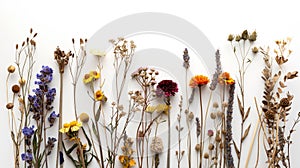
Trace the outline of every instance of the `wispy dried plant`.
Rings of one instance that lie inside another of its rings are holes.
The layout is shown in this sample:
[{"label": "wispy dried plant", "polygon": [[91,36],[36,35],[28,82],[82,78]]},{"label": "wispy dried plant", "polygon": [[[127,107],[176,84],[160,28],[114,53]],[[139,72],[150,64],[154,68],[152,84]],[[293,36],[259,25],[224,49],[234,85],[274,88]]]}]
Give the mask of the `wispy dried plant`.
[{"label": "wispy dried plant", "polygon": [[[35,40],[37,33],[33,33],[33,29],[30,29],[30,35],[23,41],[21,45],[16,44],[15,49],[15,65],[10,65],[7,70],[8,70],[8,74],[6,80],[6,100],[7,104],[6,107],[8,110],[8,120],[11,139],[13,143],[14,155],[14,167],[16,168],[20,167],[20,154],[21,146],[23,143],[25,152],[27,148],[24,143],[24,139],[22,133],[22,129],[29,124],[29,106],[27,98],[31,90],[31,81],[35,60],[35,53],[37,44]],[[18,81],[11,81],[15,78],[14,75],[15,73]],[[11,82],[13,82],[13,87],[9,86]],[[12,95],[8,93],[10,89],[12,91]],[[18,110],[14,107],[18,106]],[[21,113],[16,113],[17,110]]]},{"label": "wispy dried plant", "polygon": [[239,168],[241,163],[242,155],[243,143],[247,137],[249,133],[251,125],[246,126],[246,121],[249,115],[251,107],[246,107],[246,103],[245,100],[246,96],[245,79],[246,73],[249,66],[252,62],[255,57],[251,54],[251,50],[254,54],[259,50],[255,47],[254,48],[254,43],[257,38],[257,34],[255,30],[251,33],[250,33],[246,30],[244,30],[241,34],[235,35],[230,34],[228,37],[228,40],[230,43],[238,65],[239,78],[238,76],[237,82],[240,92],[238,97],[237,95],[238,105],[241,117],[241,124],[239,144],[234,140],[233,141],[238,160],[237,167]]},{"label": "wispy dried plant", "polygon": [[274,50],[275,55],[275,59],[277,66],[273,64],[272,57],[270,53],[269,48],[265,49],[261,48],[261,52],[264,56],[265,67],[262,72],[262,78],[265,84],[263,97],[262,104],[262,109],[263,113],[260,117],[263,131],[264,135],[264,146],[267,157],[268,167],[272,168],[279,167],[291,167],[290,160],[290,155],[291,135],[294,131],[294,127],[299,121],[299,115],[290,130],[286,128],[288,120],[288,116],[292,108],[292,101],[294,96],[288,91],[284,91],[287,89],[287,81],[298,77],[298,71],[288,72],[284,74],[286,75],[282,75],[283,71],[281,67],[285,65],[288,61],[287,57],[293,52],[287,48],[290,41],[289,37],[287,40],[280,40],[276,41],[277,49]]}]

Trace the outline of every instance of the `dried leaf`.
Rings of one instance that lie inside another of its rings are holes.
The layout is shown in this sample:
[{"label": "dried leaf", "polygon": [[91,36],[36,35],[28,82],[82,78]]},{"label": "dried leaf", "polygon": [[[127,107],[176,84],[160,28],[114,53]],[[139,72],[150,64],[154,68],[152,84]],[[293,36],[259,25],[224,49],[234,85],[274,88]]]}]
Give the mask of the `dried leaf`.
[{"label": "dried leaf", "polygon": [[281,88],[284,88],[288,86],[284,85],[284,84],[281,80],[279,83]]},{"label": "dried leaf", "polygon": [[96,113],[95,117],[96,123],[98,122],[100,118],[101,108],[102,107],[99,107]]},{"label": "dried leaf", "polygon": [[268,105],[268,102],[265,100],[264,100],[262,102],[264,105]]},{"label": "dried leaf", "polygon": [[277,92],[276,91],[276,95],[278,99],[280,98],[280,94]]},{"label": "dried leaf", "polygon": [[242,143],[248,135],[251,127],[251,124],[250,124],[245,131],[243,136],[242,137],[241,141],[242,139]]},{"label": "dried leaf", "polygon": [[240,152],[237,145],[233,139],[233,142],[236,154],[237,154],[238,159],[240,159]]},{"label": "dried leaf", "polygon": [[278,87],[278,93],[282,94],[281,93],[283,92],[281,88]]},{"label": "dried leaf", "polygon": [[243,121],[244,121],[248,118],[250,111],[250,106],[247,110],[246,115],[244,117]]},{"label": "dried leaf", "polygon": [[244,109],[242,104],[239,98],[240,97],[237,97],[238,101],[239,110],[241,114],[242,118],[244,118]]},{"label": "dried leaf", "polygon": [[98,133],[95,126],[94,122],[92,122],[92,126],[93,132],[94,133],[96,137],[98,137]]}]

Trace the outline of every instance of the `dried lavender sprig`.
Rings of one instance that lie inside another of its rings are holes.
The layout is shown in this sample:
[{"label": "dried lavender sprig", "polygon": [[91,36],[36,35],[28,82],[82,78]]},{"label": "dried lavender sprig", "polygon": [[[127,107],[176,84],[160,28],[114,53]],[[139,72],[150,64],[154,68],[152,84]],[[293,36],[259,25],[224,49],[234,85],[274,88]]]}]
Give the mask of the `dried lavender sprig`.
[{"label": "dried lavender sprig", "polygon": [[211,91],[215,90],[216,87],[218,83],[218,78],[219,76],[222,72],[222,67],[220,59],[220,52],[218,49],[215,53],[216,69],[216,70],[213,76],[213,79],[212,79],[210,87],[209,87]]},{"label": "dried lavender sprig", "polygon": [[231,150],[231,146],[230,144],[232,140],[232,119],[233,107],[234,97],[235,83],[229,86],[229,95],[227,111],[226,118],[226,126],[225,143],[225,157],[226,163],[228,168],[235,168],[232,155]]}]

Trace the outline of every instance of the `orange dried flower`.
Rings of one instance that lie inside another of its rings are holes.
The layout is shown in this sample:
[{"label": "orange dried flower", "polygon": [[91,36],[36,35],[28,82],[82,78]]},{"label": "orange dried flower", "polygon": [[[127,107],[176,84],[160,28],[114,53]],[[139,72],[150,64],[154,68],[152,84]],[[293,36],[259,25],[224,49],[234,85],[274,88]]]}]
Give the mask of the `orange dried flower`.
[{"label": "orange dried flower", "polygon": [[203,75],[197,75],[193,77],[192,77],[189,84],[190,87],[194,88],[198,86],[199,87],[205,85],[207,85],[209,82],[210,81],[208,77]]},{"label": "orange dried flower", "polygon": [[231,85],[235,83],[234,79],[232,77],[231,79],[230,73],[226,72],[222,72],[224,73],[220,74],[219,78],[219,82],[220,84],[224,84],[225,83],[227,85]]}]

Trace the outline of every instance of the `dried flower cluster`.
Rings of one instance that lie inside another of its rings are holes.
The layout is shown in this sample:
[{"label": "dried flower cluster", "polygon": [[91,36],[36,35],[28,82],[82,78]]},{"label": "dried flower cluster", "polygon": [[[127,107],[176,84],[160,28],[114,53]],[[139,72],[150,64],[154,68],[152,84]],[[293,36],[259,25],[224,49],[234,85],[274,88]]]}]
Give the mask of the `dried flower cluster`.
[{"label": "dried flower cluster", "polygon": [[[289,118],[293,113],[292,104],[296,99],[288,90],[287,83],[298,76],[298,71],[285,72],[285,67],[292,52],[289,48],[291,38],[275,41],[277,47],[274,51],[274,62],[269,50],[255,47],[254,43],[257,39],[256,31],[250,33],[246,30],[239,34],[228,36],[236,61],[238,78],[234,79],[231,73],[222,70],[220,50],[215,51],[216,68],[212,76],[200,74],[192,76],[189,69],[192,56],[186,47],[183,51],[181,68],[185,71],[185,86],[181,86],[172,79],[161,79],[160,73],[156,68],[144,66],[132,71],[131,67],[134,59],[136,46],[134,42],[121,37],[115,40],[111,40],[114,74],[107,74],[113,77],[112,89],[114,93],[109,93],[106,88],[104,66],[110,52],[93,49],[90,53],[97,61],[95,67],[89,67],[88,72],[82,73],[85,63],[89,56],[86,50],[87,39],[79,39],[79,48],[72,38],[73,50],[65,53],[58,46],[54,52],[54,62],[58,65],[59,83],[58,89],[51,86],[56,72],[49,66],[44,66],[36,76],[36,81],[30,82],[33,75],[34,57],[37,45],[35,39],[37,35],[31,28],[29,37],[20,45],[16,45],[15,64],[8,66],[7,70],[8,74],[6,82],[6,106],[9,116],[9,127],[14,149],[14,164],[16,168],[22,167],[50,167],[50,155],[57,143],[56,167],[63,167],[66,159],[72,162],[74,167],[88,168],[93,161],[101,168],[114,168],[118,167],[129,168],[157,167],[161,166],[172,167],[198,167],[231,168],[243,166],[241,162],[245,156],[243,148],[246,139],[250,133],[251,123],[247,122],[252,110],[246,88],[248,68],[255,58],[259,51],[264,55],[263,59],[265,66],[262,72],[262,78],[264,82],[264,89],[261,107],[257,103],[258,121],[257,126],[254,132],[245,167],[248,167],[248,163],[255,137],[258,129],[258,152],[262,142],[266,155],[268,167],[291,167],[291,154],[292,136],[300,119],[300,111],[292,124]],[[68,113],[63,113],[63,99],[73,98],[73,106],[70,114],[74,114],[74,119],[64,124],[62,117]],[[84,103],[77,103],[77,89],[78,80],[82,82],[87,92],[88,101]],[[68,81],[73,87],[73,95],[64,97],[64,86]],[[54,128],[58,118],[59,122],[57,131],[58,137],[48,135],[48,130]],[[136,83],[135,88],[125,91],[128,81]],[[64,77],[66,66],[69,70],[71,80],[67,81]],[[240,125],[241,129],[233,129],[234,121]],[[79,113],[78,105],[82,105],[85,109]],[[176,143],[175,150],[171,153],[172,143]],[[59,94],[59,100],[57,104],[53,99]],[[173,116],[176,121],[173,128],[172,122]],[[161,164],[161,160],[166,160],[165,165]],[[10,81],[16,77],[18,81]],[[180,89],[185,96],[179,94]],[[236,157],[231,153],[234,149]],[[35,89],[30,88],[34,83]],[[198,100],[193,102],[195,96]],[[196,162],[191,158],[195,156]],[[192,156],[193,152],[197,155]],[[261,164],[265,161],[260,160]],[[172,139],[175,134],[176,138]]]}]

